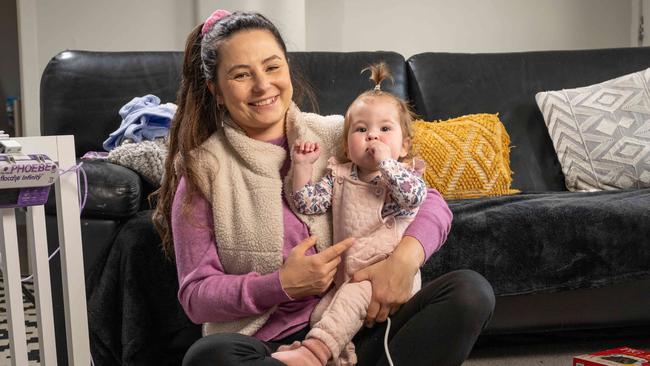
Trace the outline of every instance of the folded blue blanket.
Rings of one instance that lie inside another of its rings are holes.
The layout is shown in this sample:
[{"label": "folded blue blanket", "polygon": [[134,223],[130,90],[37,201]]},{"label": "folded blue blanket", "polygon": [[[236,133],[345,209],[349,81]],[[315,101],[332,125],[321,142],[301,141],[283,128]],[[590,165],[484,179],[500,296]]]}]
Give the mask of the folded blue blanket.
[{"label": "folded blue blanket", "polygon": [[142,97],[138,97],[134,98],[120,109],[119,114],[123,119],[120,127],[109,135],[108,139],[104,141],[103,146],[106,151],[110,151],[121,144],[126,138],[134,142],[139,142],[143,140],[153,140],[157,138],[167,136],[172,119],[176,111],[176,105],[172,103],[160,104],[160,100],[157,96],[149,94]]}]

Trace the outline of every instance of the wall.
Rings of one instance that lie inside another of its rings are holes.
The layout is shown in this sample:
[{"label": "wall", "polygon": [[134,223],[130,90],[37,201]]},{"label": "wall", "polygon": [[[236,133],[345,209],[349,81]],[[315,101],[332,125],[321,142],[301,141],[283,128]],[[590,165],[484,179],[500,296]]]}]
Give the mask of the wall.
[{"label": "wall", "polygon": [[5,112],[5,101],[8,96],[20,96],[20,90],[18,43],[17,10],[15,1],[0,1],[0,56],[0,89],[0,130],[3,130],[15,136],[14,131],[8,129],[7,120],[7,116]]},{"label": "wall", "polygon": [[39,135],[39,86],[41,73],[50,58],[65,49],[110,50],[183,50],[186,36],[194,25],[200,23],[215,8],[254,10],[264,13],[280,27],[290,50],[356,51],[361,50],[388,50],[397,51],[407,57],[415,53],[430,51],[469,52],[504,52],[534,50],[621,47],[637,44],[632,17],[636,0],[393,0],[161,0],[18,0],[22,92],[24,105],[25,135]]},{"label": "wall", "polygon": [[314,0],[307,2],[307,50],[351,51],[360,50],[390,50],[400,52],[406,57],[416,53],[428,51],[455,52],[503,52],[536,50],[623,47],[631,45],[630,28],[632,9],[631,0],[428,0],[356,0],[352,1],[332,0],[325,2]]},{"label": "wall", "polygon": [[294,51],[301,51],[305,50],[306,44],[305,0],[197,0],[197,24],[201,22],[205,19],[215,10],[220,8],[229,10],[252,11],[260,12],[272,21],[278,28],[282,34],[288,49]]},{"label": "wall", "polygon": [[[648,23],[650,20],[650,0],[632,0],[632,10],[631,33],[631,38],[633,46],[650,46],[650,24]],[[643,16],[644,21],[642,25],[643,33],[642,39],[639,39],[640,15]]]},{"label": "wall", "polygon": [[180,50],[184,48],[185,38],[193,26],[192,8],[185,1],[171,0],[53,0],[38,0],[37,14],[38,22],[39,66],[43,69],[51,57],[66,49],[105,50],[125,51],[136,50]]},{"label": "wall", "polygon": [[38,91],[41,74],[50,59],[63,50],[71,49],[121,51],[140,50],[183,50],[186,36],[194,25],[194,9],[190,2],[175,0],[110,0],[18,0],[19,18],[24,24],[19,25],[21,40],[23,65],[24,98],[25,136],[40,135],[39,118]]}]

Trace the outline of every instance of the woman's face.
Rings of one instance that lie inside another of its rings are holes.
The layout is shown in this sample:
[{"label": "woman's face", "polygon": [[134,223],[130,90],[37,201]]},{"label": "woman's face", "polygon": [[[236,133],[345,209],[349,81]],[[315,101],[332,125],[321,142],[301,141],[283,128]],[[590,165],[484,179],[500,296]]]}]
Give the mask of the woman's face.
[{"label": "woman's face", "polygon": [[288,64],[285,55],[273,36],[268,30],[248,30],[235,33],[220,46],[220,61],[217,71],[218,84],[215,91],[213,86],[209,87],[216,96],[218,103],[225,105],[233,120],[252,138],[265,141],[280,137],[284,134],[284,124],[286,113],[291,102],[293,91]]}]

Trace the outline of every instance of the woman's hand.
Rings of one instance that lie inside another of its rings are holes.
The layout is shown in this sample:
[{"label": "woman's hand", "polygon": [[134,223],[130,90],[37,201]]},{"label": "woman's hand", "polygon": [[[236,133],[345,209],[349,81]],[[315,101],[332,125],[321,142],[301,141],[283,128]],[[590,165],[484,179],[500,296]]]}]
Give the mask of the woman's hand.
[{"label": "woman's hand", "polygon": [[304,254],[309,248],[315,245],[317,237],[311,236],[293,248],[280,270],[279,274],[282,287],[287,294],[293,299],[299,299],[309,296],[321,294],[328,290],[332,283],[337,269],[337,265],[341,262],[341,254],[351,246],[354,242],[354,238],[348,238],[340,242],[335,244],[323,251],[314,255],[308,256]]},{"label": "woman's hand", "polygon": [[424,259],[424,251],[418,240],[413,237],[405,236],[391,256],[384,260],[367,267],[355,273],[352,279],[353,283],[368,280],[372,283],[372,296],[366,319],[366,325],[371,328],[375,322],[384,322],[388,316],[396,312],[411,296],[414,277]]}]

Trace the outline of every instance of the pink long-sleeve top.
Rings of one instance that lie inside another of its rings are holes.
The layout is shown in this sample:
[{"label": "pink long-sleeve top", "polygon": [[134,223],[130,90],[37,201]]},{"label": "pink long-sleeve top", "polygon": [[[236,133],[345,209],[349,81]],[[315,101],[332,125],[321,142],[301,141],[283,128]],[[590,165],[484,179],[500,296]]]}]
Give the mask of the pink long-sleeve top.
[{"label": "pink long-sleeve top", "polygon": [[[191,213],[182,214],[181,205],[187,193],[186,180],[181,177],[172,206],[171,219],[179,286],[178,298],[189,318],[195,323],[232,321],[244,317],[263,313],[275,305],[278,307],[265,324],[254,336],[262,341],[280,339],[301,329],[308,325],[310,314],[319,300],[316,296],[295,300],[291,299],[282,288],[279,278],[279,270],[265,275],[250,273],[243,275],[233,275],[225,273],[217,252],[217,244],[214,236],[212,208],[206,199],[199,195],[194,195],[191,200]],[[452,215],[444,200],[436,190],[429,189],[426,198],[414,220],[404,234],[415,238],[421,243],[427,259],[443,245],[451,225]],[[290,209],[283,195],[284,244],[282,257],[286,259],[292,248],[310,235],[308,229]],[[268,142],[284,147],[288,151],[286,137]],[[283,178],[288,172],[290,161],[289,156],[280,172]],[[312,246],[305,254],[312,255],[316,252]]]}]

